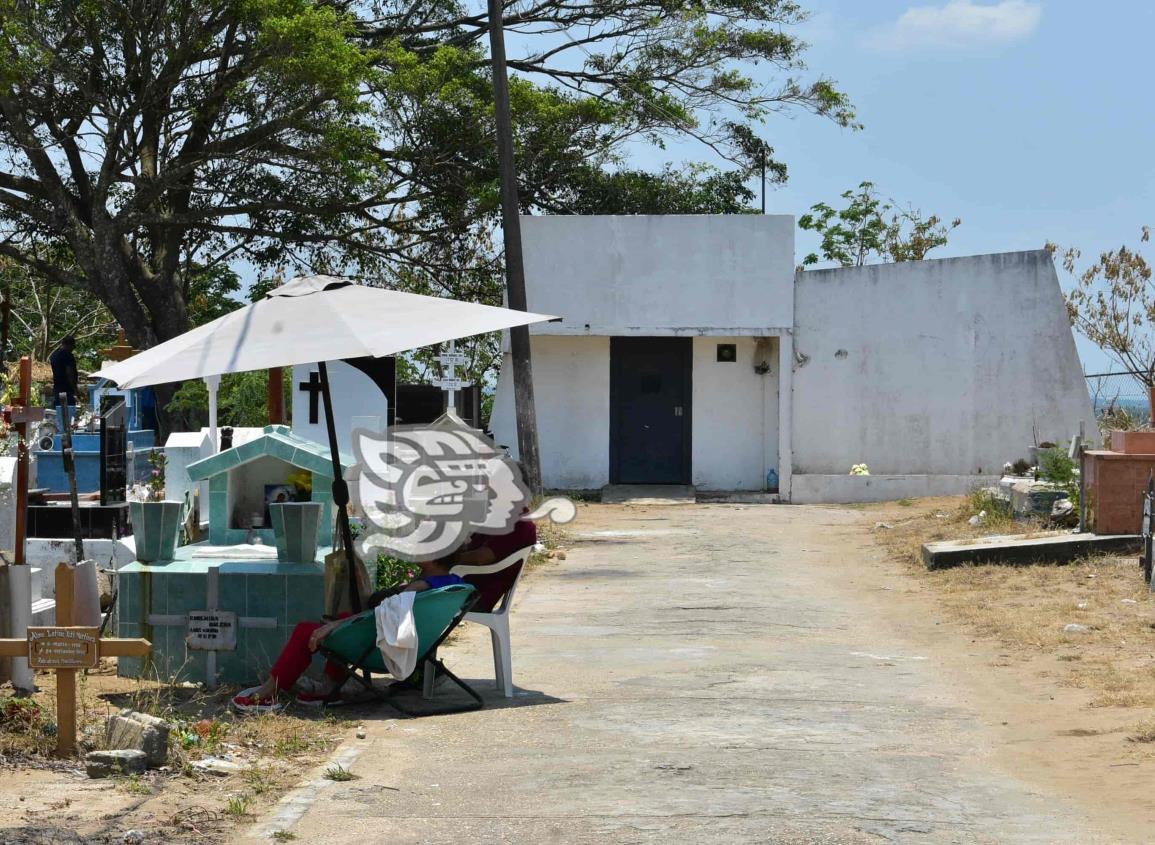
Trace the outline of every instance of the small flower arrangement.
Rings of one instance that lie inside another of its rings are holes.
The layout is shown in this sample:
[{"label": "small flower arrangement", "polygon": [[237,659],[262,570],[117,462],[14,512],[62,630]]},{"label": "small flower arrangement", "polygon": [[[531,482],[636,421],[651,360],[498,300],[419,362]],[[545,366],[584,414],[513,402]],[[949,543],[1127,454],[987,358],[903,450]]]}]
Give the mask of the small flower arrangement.
[{"label": "small flower arrangement", "polygon": [[132,485],[129,492],[130,501],[151,502],[165,501],[165,473],[167,458],[161,450],[153,449],[150,453],[148,459],[150,470],[145,482]]},{"label": "small flower arrangement", "polygon": [[312,486],[312,473],[306,470],[299,471],[290,473],[287,478],[287,483],[294,488],[294,500],[298,502],[307,502],[311,501]]},{"label": "small flower arrangement", "polygon": [[848,475],[855,476],[869,476],[870,472],[867,464],[863,463],[859,463],[852,466]]}]

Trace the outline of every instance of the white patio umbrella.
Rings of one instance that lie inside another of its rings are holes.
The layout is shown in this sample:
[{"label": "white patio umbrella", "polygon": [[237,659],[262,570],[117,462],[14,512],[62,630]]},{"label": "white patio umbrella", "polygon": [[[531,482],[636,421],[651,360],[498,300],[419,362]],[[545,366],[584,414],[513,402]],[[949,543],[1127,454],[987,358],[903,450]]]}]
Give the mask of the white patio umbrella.
[{"label": "white patio umbrella", "polygon": [[349,358],[387,356],[454,339],[558,318],[534,313],[363,286],[342,278],[321,275],[297,278],[273,290],[265,298],[97,372],[96,376],[111,380],[124,389],[232,373],[317,362],[334,470],[333,501],[338,507],[338,522],[350,561],[351,599],[358,603],[352,563],[352,541],[347,512],[348,488],[342,476],[325,361]]}]

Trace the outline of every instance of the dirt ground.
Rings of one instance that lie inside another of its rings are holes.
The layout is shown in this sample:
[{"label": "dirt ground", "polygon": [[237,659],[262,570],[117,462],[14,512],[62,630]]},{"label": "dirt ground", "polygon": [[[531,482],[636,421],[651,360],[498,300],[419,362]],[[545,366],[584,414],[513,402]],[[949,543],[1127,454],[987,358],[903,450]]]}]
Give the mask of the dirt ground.
[{"label": "dirt ground", "polygon": [[[147,842],[206,843],[221,841],[230,829],[259,813],[297,781],[300,771],[321,761],[356,722],[357,713],[322,713],[299,707],[277,716],[237,717],[228,711],[227,702],[235,690],[222,689],[210,694],[193,686],[171,686],[116,677],[114,660],[104,660],[99,668],[80,678],[77,695],[83,711],[79,719],[79,740],[84,750],[101,747],[101,735],[106,717],[128,707],[166,717],[174,724],[168,767],[141,776],[96,780],[87,778],[81,761],[53,759],[55,698],[54,674],[38,673],[35,701],[40,711],[29,718],[31,730],[21,731],[11,717],[0,729],[0,844],[11,845],[50,843],[121,843],[129,830],[143,831]],[[237,764],[239,771],[226,775],[199,773],[192,763],[213,757]],[[0,690],[0,709],[9,698],[11,690]]]},{"label": "dirt ground", "polygon": [[969,526],[965,520],[973,513],[964,497],[886,503],[857,507],[876,542],[887,553],[871,570],[886,581],[869,596],[882,612],[901,612],[935,620],[932,631],[911,623],[908,633],[919,635],[928,649],[933,647],[973,693],[973,702],[1002,737],[996,753],[1005,768],[1068,797],[1144,841],[1155,819],[1149,785],[1155,772],[1155,722],[1150,708],[1155,702],[1155,604],[1134,557],[1099,556],[1064,565],[999,566],[979,565],[927,572],[919,554],[923,541],[975,537],[990,533],[1033,533],[1039,529],[1025,525]]}]

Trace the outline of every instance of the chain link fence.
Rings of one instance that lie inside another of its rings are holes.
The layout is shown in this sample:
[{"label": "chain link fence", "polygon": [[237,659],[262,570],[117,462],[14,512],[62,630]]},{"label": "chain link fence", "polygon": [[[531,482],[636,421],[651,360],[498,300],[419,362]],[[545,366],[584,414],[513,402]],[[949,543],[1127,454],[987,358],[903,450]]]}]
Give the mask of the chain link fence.
[{"label": "chain link fence", "polygon": [[1100,373],[1086,375],[1088,389],[1101,429],[1131,429],[1148,426],[1151,422],[1149,393],[1143,382],[1132,372]]}]

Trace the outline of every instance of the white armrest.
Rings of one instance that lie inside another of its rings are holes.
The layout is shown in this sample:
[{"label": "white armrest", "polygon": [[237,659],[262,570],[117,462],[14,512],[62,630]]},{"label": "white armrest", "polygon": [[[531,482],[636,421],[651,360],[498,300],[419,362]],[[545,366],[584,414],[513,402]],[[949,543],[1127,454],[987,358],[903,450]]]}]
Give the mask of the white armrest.
[{"label": "white armrest", "polygon": [[488,565],[477,565],[461,564],[450,568],[450,574],[461,576],[492,574],[503,570],[520,562],[524,563],[532,552],[534,546],[527,546],[504,559]]}]

